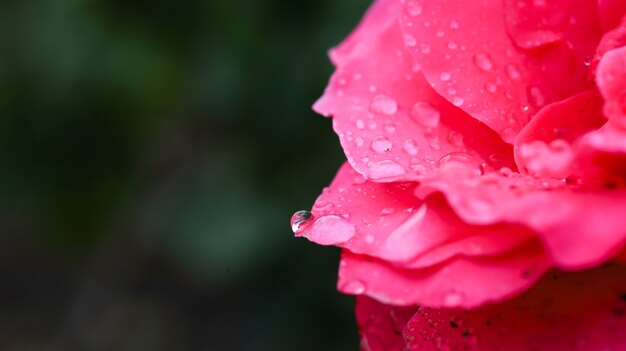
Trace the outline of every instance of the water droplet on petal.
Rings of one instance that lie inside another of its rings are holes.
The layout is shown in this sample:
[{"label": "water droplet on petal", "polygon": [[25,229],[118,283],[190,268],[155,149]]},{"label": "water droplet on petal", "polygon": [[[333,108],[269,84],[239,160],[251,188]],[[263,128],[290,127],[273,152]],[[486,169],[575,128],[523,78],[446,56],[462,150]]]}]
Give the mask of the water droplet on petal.
[{"label": "water droplet on petal", "polygon": [[416,1],[409,1],[406,6],[407,6],[407,11],[409,15],[413,16],[417,16],[421,14],[423,10],[423,8],[420,2]]},{"label": "water droplet on petal", "polygon": [[521,75],[515,64],[508,64],[505,68],[506,73],[510,79],[515,80],[519,79],[521,76]]},{"label": "water droplet on petal", "polygon": [[373,112],[386,115],[390,115],[394,114],[397,110],[397,104],[395,100],[387,95],[379,94],[374,97],[371,102],[370,108]]},{"label": "water droplet on petal", "polygon": [[464,299],[462,294],[458,292],[451,291],[447,293],[444,296],[443,304],[447,307],[456,307],[460,305],[463,301],[463,299]]},{"label": "water droplet on petal", "polygon": [[440,75],[440,80],[444,82],[447,81],[449,81],[451,78],[451,74],[448,72],[441,72]]},{"label": "water droplet on petal", "polygon": [[492,61],[489,55],[485,53],[479,53],[474,56],[474,64],[480,69],[484,71],[488,71],[492,69],[493,65]]},{"label": "water droplet on petal", "polygon": [[395,209],[391,208],[385,208],[381,210],[381,216],[385,216],[390,215],[394,213],[395,213]]},{"label": "water droplet on petal", "polygon": [[453,105],[457,107],[459,107],[463,105],[464,101],[463,97],[455,96],[452,100]]},{"label": "water droplet on petal", "polygon": [[383,136],[375,138],[372,142],[370,146],[372,150],[378,153],[384,153],[390,151],[392,147],[392,142],[387,138]]},{"label": "water droplet on petal", "polygon": [[403,149],[407,154],[412,156],[416,155],[419,151],[419,148],[416,142],[412,139],[408,139],[404,141],[403,145]]},{"label": "water droplet on petal", "polygon": [[467,153],[463,152],[453,152],[447,154],[440,159],[439,162],[440,167],[444,168],[457,167],[462,167],[470,172],[475,175],[480,175],[484,174],[484,167],[482,162],[475,157]]},{"label": "water droplet on petal", "polygon": [[294,213],[292,217],[290,222],[292,230],[296,235],[300,234],[303,230],[312,220],[313,216],[311,212],[306,210],[302,210]]},{"label": "water droplet on petal", "polygon": [[423,54],[427,54],[431,52],[431,46],[427,44],[422,44],[421,47],[420,52]]},{"label": "water droplet on petal", "polygon": [[545,98],[543,94],[539,88],[534,86],[530,86],[527,93],[529,102],[533,105],[533,106],[538,108],[543,106],[545,103]]},{"label": "water droplet on petal", "polygon": [[418,102],[414,104],[411,110],[411,116],[421,125],[425,127],[431,128],[435,128],[439,125],[440,117],[440,112],[433,106],[427,102]]},{"label": "water droplet on petal", "polygon": [[358,280],[351,280],[347,282],[342,286],[340,290],[344,293],[349,294],[359,295],[364,293],[365,292],[367,287],[366,287],[365,283],[357,279]]},{"label": "water droplet on petal", "polygon": [[497,88],[496,84],[492,83],[487,83],[485,84],[485,88],[488,92],[493,93],[495,93],[497,89]]},{"label": "water droplet on petal", "polygon": [[388,160],[384,160],[375,163],[370,167],[368,173],[368,177],[373,180],[378,180],[387,178],[391,178],[395,177],[400,176],[406,173],[406,169],[402,166],[394,161]]},{"label": "water droplet on petal", "polygon": [[355,125],[357,128],[357,129],[361,130],[365,128],[365,122],[363,120],[359,119],[357,121],[356,119]]},{"label": "water droplet on petal", "polygon": [[365,141],[364,140],[362,137],[356,137],[354,140],[354,142],[357,147],[361,147],[363,146]]},{"label": "water droplet on petal", "polygon": [[503,129],[501,133],[500,134],[502,139],[506,142],[510,144],[513,144],[514,141],[516,136],[517,136],[517,133],[514,128],[508,127],[504,129]]}]

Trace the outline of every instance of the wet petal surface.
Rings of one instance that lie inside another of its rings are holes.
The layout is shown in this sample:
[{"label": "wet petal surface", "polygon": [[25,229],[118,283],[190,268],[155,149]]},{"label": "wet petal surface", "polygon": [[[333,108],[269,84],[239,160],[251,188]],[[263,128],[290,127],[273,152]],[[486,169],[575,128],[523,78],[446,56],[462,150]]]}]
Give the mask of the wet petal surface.
[{"label": "wet petal surface", "polygon": [[626,270],[624,266],[613,265],[589,271],[566,274],[562,273],[549,274],[530,290],[520,296],[502,303],[485,306],[477,310],[467,311],[422,307],[409,322],[404,332],[406,349],[423,351],[446,350],[466,350],[481,351],[504,350],[510,351],[543,350],[559,351],[572,350],[597,351],[626,350]]}]

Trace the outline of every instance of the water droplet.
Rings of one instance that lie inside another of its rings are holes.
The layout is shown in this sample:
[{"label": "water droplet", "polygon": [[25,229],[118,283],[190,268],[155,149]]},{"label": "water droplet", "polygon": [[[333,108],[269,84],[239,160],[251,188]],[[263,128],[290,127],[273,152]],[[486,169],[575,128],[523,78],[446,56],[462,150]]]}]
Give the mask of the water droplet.
[{"label": "water droplet", "polygon": [[421,14],[423,10],[423,8],[420,2],[416,1],[409,1],[406,6],[407,6],[407,11],[409,15],[413,16],[417,16]]},{"label": "water droplet", "polygon": [[342,293],[358,295],[362,294],[366,291],[366,287],[365,283],[357,279],[358,280],[350,280],[344,284],[341,288]]},{"label": "water droplet", "polygon": [[487,83],[485,84],[485,88],[488,92],[493,93],[495,93],[497,89],[497,88],[496,84],[492,83]]},{"label": "water droplet", "polygon": [[539,88],[534,86],[530,86],[527,93],[529,102],[535,107],[542,107],[545,103],[545,98],[543,94]]},{"label": "water droplet", "polygon": [[452,104],[457,107],[463,106],[464,100],[462,97],[456,96],[452,99]]},{"label": "water droplet", "polygon": [[503,129],[500,134],[501,138],[506,142],[510,144],[514,144],[513,143],[517,134],[516,130],[511,127],[506,127],[508,128]]},{"label": "water droplet", "polygon": [[441,38],[442,37],[445,35],[445,31],[442,29],[437,29],[436,32],[436,36]]},{"label": "water droplet", "polygon": [[404,37],[404,42],[406,46],[412,47],[416,45],[416,40],[414,36],[409,34],[405,34]]},{"label": "water droplet", "polygon": [[459,23],[456,21],[452,20],[450,23],[450,28],[453,29],[458,29],[459,27]]},{"label": "water droplet", "polygon": [[411,116],[421,125],[428,128],[435,128],[439,125],[440,117],[440,112],[433,106],[427,102],[418,102],[413,105],[411,112]]},{"label": "water droplet", "polygon": [[592,56],[588,55],[584,57],[584,65],[588,67],[591,65],[592,60]]},{"label": "water droplet", "polygon": [[455,167],[462,167],[466,169],[475,175],[480,175],[484,174],[484,167],[482,162],[475,157],[467,153],[463,152],[453,152],[447,154],[440,159],[439,162],[440,167],[444,168]]},{"label": "water droplet", "polygon": [[380,215],[383,216],[391,215],[391,214],[395,213],[395,209],[391,208],[385,208],[381,210]]},{"label": "water droplet", "polygon": [[296,235],[300,234],[306,226],[310,223],[313,218],[312,212],[306,210],[302,210],[294,213],[292,217],[290,222],[292,230]]},{"label": "water droplet", "polygon": [[412,156],[416,155],[419,151],[419,148],[416,142],[412,139],[408,139],[403,142],[403,149],[407,154]]},{"label": "water droplet", "polygon": [[365,124],[363,120],[359,119],[357,121],[356,119],[355,125],[357,129],[361,130],[365,128]]},{"label": "water droplet", "polygon": [[463,296],[462,294],[458,292],[450,291],[444,295],[444,299],[443,304],[447,307],[456,307],[460,305],[463,301]]},{"label": "water droplet", "polygon": [[444,82],[447,81],[449,81],[451,78],[451,76],[449,72],[442,72],[440,75],[440,80]]},{"label": "water droplet", "polygon": [[393,144],[392,143],[389,139],[383,136],[381,136],[376,138],[372,141],[370,146],[372,150],[378,153],[382,153],[387,152],[391,150]]},{"label": "water droplet", "polygon": [[427,44],[422,44],[420,50],[420,51],[422,54],[426,54],[430,53],[431,49],[431,46]]},{"label": "water droplet", "polygon": [[510,79],[515,80],[519,79],[521,76],[521,75],[515,64],[508,64],[505,68],[506,73],[507,75]]},{"label": "water droplet", "polygon": [[492,61],[489,55],[485,53],[479,53],[474,56],[474,64],[480,69],[484,71],[488,71],[492,69],[493,65]]},{"label": "water droplet", "polygon": [[384,128],[385,131],[390,134],[394,133],[396,131],[396,127],[393,123],[389,122],[390,123],[385,123]]},{"label": "water droplet", "polygon": [[396,101],[392,98],[386,95],[381,94],[376,96],[371,100],[370,108],[373,112],[386,115],[390,115],[394,114],[397,110],[397,105]]},{"label": "water droplet", "polygon": [[388,160],[384,160],[375,163],[370,167],[368,173],[368,177],[373,180],[378,180],[387,178],[391,178],[395,177],[400,176],[406,173],[406,169],[402,166],[394,161]]},{"label": "water droplet", "polygon": [[451,40],[448,44],[448,48],[451,50],[456,50],[458,48],[458,44],[456,42],[452,41]]},{"label": "water droplet", "polygon": [[364,140],[362,137],[356,137],[354,140],[354,142],[357,147],[361,147],[363,146],[365,141]]}]

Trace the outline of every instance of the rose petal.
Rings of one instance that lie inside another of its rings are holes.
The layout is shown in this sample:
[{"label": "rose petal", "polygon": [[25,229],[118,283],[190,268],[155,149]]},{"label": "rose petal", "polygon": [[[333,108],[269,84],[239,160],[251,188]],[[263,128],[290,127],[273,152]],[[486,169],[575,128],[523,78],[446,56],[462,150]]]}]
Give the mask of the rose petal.
[{"label": "rose petal", "polygon": [[626,190],[600,191],[577,191],[569,188],[564,182],[541,180],[513,173],[502,175],[491,173],[477,180],[446,177],[436,180],[424,181],[423,185],[441,190],[457,214],[468,223],[484,225],[498,223],[507,223],[523,225],[530,229],[540,238],[556,265],[568,269],[579,269],[591,267],[607,261],[626,243],[626,226],[624,226],[624,213],[626,213]]},{"label": "rose petal", "polygon": [[362,351],[378,351],[401,350],[404,345],[404,341],[402,332],[407,323],[417,310],[417,307],[400,307],[385,305],[365,296],[357,296],[356,301],[356,318],[360,334]]},{"label": "rose petal", "polygon": [[404,47],[405,43],[397,22],[377,21],[367,30],[363,29],[372,21],[380,17],[379,10],[387,14],[390,8],[376,3],[355,33],[332,54],[339,64],[323,96],[314,104],[314,109],[321,114],[334,117],[333,126],[339,137],[350,164],[368,179],[382,182],[416,180],[422,175],[434,173],[442,159],[451,154],[459,152],[482,168],[515,167],[511,155],[511,148],[504,143],[497,134],[442,98],[430,87]]},{"label": "rose petal", "polygon": [[358,254],[363,254],[394,262],[406,268],[421,268],[433,265],[458,255],[473,256],[497,255],[509,251],[533,237],[531,232],[524,228],[509,225],[475,226],[466,224],[454,213],[441,194],[434,194],[423,201],[412,195],[418,183],[378,183],[367,181],[354,171],[349,165],[345,164],[340,170],[332,183],[318,198],[312,210],[314,221],[310,224],[302,227],[302,232],[297,234],[322,245],[337,245]]},{"label": "rose petal", "polygon": [[576,58],[576,68],[580,70],[579,74],[584,73],[584,58],[593,54],[601,34],[600,24],[597,15],[597,0],[582,0],[573,2],[568,0],[504,0],[505,19],[508,33],[518,47],[526,49],[536,49],[546,45],[558,42],[566,44]]},{"label": "rose petal", "polygon": [[478,306],[490,301],[498,301],[509,297],[531,286],[541,274],[549,268],[549,261],[536,241],[501,256],[478,258],[455,258],[443,264],[423,269],[408,269],[396,267],[389,263],[366,256],[354,254],[346,250],[343,250],[339,273],[338,287],[340,291],[349,294],[365,294],[383,303],[395,305],[410,305],[423,304],[431,306],[441,306],[470,308]]},{"label": "rose petal", "polygon": [[595,89],[578,94],[568,99],[551,104],[543,108],[519,134],[515,142],[515,158],[520,170],[534,175],[561,178],[565,178],[575,173],[579,177],[583,177],[582,173],[588,171],[588,167],[576,167],[575,162],[576,152],[571,145],[586,133],[601,127],[606,121],[602,114],[602,100]]},{"label": "rose petal", "polygon": [[570,49],[563,45],[554,45],[531,54],[517,50],[507,33],[504,19],[504,7],[501,1],[495,0],[468,2],[452,0],[420,2],[423,12],[416,16],[410,9],[418,0],[405,1],[401,18],[403,32],[415,38],[417,44],[408,48],[422,68],[427,79],[437,92],[501,134],[506,141],[511,142],[518,131],[528,122],[529,118],[539,107],[572,94],[590,85],[585,80],[584,62],[577,62]]},{"label": "rose petal", "polygon": [[598,0],[598,9],[601,23],[603,31],[605,32],[614,28],[618,26],[623,16],[626,15],[626,3],[622,0]]},{"label": "rose petal", "polygon": [[598,66],[596,74],[596,79],[598,87],[605,101],[604,112],[610,121],[625,129],[626,127],[626,79],[623,78],[626,76],[626,47],[621,47],[609,51],[602,57]]},{"label": "rose petal", "polygon": [[517,351],[536,350],[576,350],[587,351],[626,350],[626,270],[624,266],[613,265],[589,271],[566,274],[560,273],[549,274],[530,290],[516,298],[497,304],[484,306],[477,310],[465,311],[450,309],[432,309],[422,307],[411,320],[404,331],[406,350],[434,351],[439,350],[474,350],[478,351],[497,350]]}]

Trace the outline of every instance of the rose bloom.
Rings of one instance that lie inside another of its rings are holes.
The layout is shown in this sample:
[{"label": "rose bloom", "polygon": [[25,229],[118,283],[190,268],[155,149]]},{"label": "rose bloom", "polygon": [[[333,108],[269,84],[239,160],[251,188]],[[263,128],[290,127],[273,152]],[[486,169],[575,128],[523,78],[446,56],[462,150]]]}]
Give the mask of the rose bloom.
[{"label": "rose bloom", "polygon": [[337,287],[343,293],[357,295],[356,314],[363,350],[553,350],[626,351],[626,104],[626,16],[626,0],[376,0],[354,32],[329,54],[336,70],[314,110],[331,119],[347,158],[331,185],[322,192],[311,210],[297,212],[291,222],[295,233],[321,245],[335,245],[343,248]]}]

